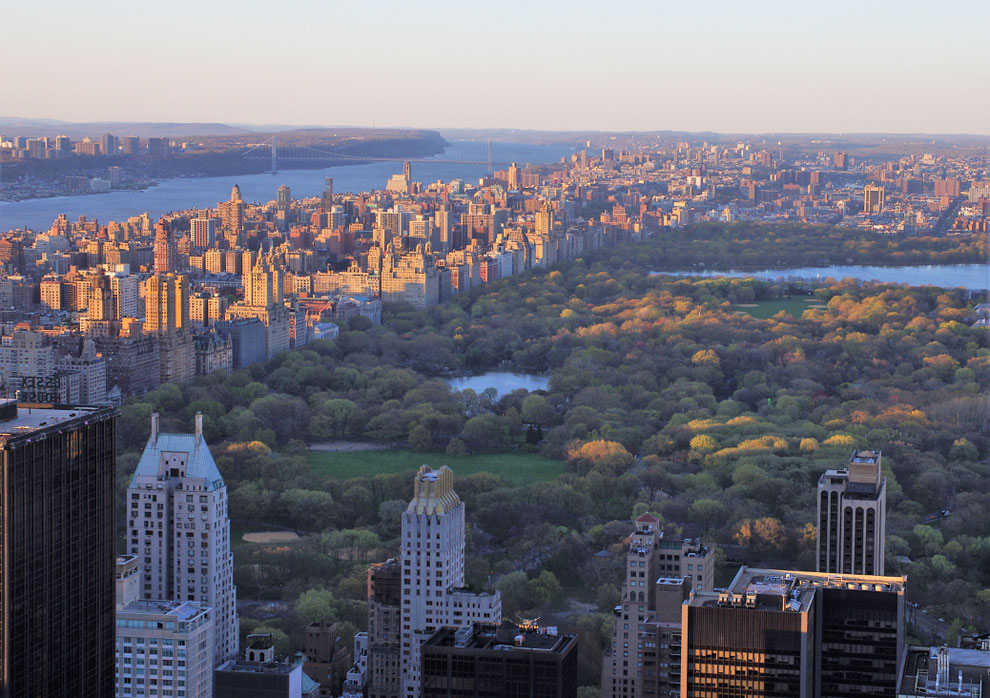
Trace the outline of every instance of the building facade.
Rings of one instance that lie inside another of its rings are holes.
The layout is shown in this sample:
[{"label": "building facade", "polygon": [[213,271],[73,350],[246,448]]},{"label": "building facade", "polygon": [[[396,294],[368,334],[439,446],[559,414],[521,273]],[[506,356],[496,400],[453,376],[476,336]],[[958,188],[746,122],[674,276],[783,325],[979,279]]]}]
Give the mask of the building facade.
[{"label": "building facade", "polygon": [[414,495],[402,517],[401,640],[401,673],[400,696],[416,698],[420,695],[420,646],[439,628],[450,626],[460,627],[473,622],[498,623],[501,619],[501,597],[497,591],[475,592],[464,588],[465,508],[453,488],[453,473],[446,465],[436,470],[423,465],[414,478]]},{"label": "building facade", "polygon": [[152,432],[127,491],[127,552],[142,559],[144,567],[140,592],[142,598],[150,600],[193,600],[213,609],[215,629],[215,658],[218,663],[238,655],[238,628],[226,487],[202,435],[202,416],[197,414],[195,434],[159,433],[157,413],[152,416]]},{"label": "building facade", "polygon": [[119,557],[117,563],[116,660],[116,698],[152,697],[169,698],[210,698],[213,694],[214,639],[215,633],[211,609],[193,601],[142,600],[138,597],[141,577],[139,558],[128,555]]},{"label": "building facade", "polygon": [[679,677],[679,656],[671,650],[680,642],[680,603],[693,592],[712,589],[714,577],[714,550],[695,539],[675,540],[665,539],[658,520],[650,514],[644,514],[636,520],[625,561],[626,577],[619,606],[615,607],[612,644],[604,650],[602,661],[602,698],[678,695]]},{"label": "building facade", "polygon": [[681,695],[686,697],[783,696],[834,698],[860,696],[896,696],[905,656],[904,625],[904,577],[829,574],[788,570],[771,570],[742,567],[725,591],[696,593],[682,606]]},{"label": "building facade", "polygon": [[21,405],[11,400],[0,401],[0,584],[0,697],[15,698],[26,696],[103,698],[114,693],[114,484],[116,411],[110,407],[53,409],[50,405]]}]

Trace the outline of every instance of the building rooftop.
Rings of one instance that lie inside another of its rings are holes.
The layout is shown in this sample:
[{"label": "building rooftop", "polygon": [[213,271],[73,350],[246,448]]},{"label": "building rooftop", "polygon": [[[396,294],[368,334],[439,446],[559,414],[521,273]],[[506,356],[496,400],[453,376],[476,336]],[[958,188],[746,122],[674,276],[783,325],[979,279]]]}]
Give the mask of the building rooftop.
[{"label": "building rooftop", "polygon": [[67,406],[45,404],[19,403],[15,400],[0,400],[0,442],[10,441],[21,437],[30,437],[38,432],[52,430],[71,422],[81,420],[87,422],[89,418],[103,419],[114,414],[114,409],[109,407]]},{"label": "building rooftop", "polygon": [[182,621],[191,620],[201,615],[209,613],[210,609],[199,602],[178,600],[152,600],[142,599],[130,603],[118,611],[118,615],[128,615],[137,614],[146,615],[167,616],[169,620]]},{"label": "building rooftop", "polygon": [[982,698],[990,694],[990,651],[985,650],[938,647],[910,646],[908,650],[901,681],[900,695],[911,696],[951,696],[959,698]]},{"label": "building rooftop", "polygon": [[808,610],[813,599],[815,590],[821,588],[899,593],[903,593],[905,578],[867,575],[845,575],[788,570],[758,569],[742,566],[727,588],[718,592],[697,592],[686,602],[691,606],[732,606],[760,610],[774,610],[784,612],[804,612]]},{"label": "building rooftop", "polygon": [[214,490],[223,487],[224,483],[210,451],[202,435],[201,416],[197,415],[197,428],[195,434],[181,433],[158,433],[158,414],[152,415],[152,432],[140,459],[130,485],[132,487],[139,487],[138,478],[167,479],[160,472],[163,454],[186,454],[184,478],[200,478],[206,481],[206,490]]},{"label": "building rooftop", "polygon": [[499,626],[484,624],[476,624],[457,629],[447,628],[438,631],[426,641],[425,645],[433,647],[455,647],[480,650],[531,651],[563,654],[577,640],[575,635],[558,633],[556,627],[518,626],[507,622]]}]

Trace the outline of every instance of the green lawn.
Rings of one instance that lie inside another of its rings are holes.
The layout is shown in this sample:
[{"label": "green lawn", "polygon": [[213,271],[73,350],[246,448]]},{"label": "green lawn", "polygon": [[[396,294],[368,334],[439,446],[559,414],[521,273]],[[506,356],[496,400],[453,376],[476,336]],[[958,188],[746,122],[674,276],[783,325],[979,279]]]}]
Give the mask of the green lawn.
[{"label": "green lawn", "polygon": [[539,454],[514,451],[505,453],[470,455],[453,458],[442,452],[430,453],[417,453],[407,449],[378,451],[336,452],[311,452],[309,457],[313,473],[319,476],[343,479],[380,474],[415,472],[422,463],[435,467],[448,464],[457,477],[485,472],[503,476],[513,484],[527,484],[554,480],[565,471],[565,463],[545,458]]},{"label": "green lawn", "polygon": [[782,310],[787,312],[796,318],[800,318],[803,312],[819,302],[817,298],[802,296],[782,299],[762,301],[755,303],[755,307],[745,307],[741,305],[733,306],[733,310],[741,311],[760,319],[769,319]]}]

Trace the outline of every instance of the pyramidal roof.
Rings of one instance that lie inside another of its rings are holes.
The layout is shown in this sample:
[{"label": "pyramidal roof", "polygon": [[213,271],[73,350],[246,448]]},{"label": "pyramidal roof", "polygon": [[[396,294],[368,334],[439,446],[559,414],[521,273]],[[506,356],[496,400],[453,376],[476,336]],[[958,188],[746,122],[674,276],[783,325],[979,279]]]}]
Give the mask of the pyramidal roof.
[{"label": "pyramidal roof", "polygon": [[202,416],[196,415],[196,434],[178,433],[158,433],[158,413],[152,416],[152,432],[140,459],[131,482],[132,487],[137,485],[136,478],[166,479],[161,472],[162,454],[186,454],[185,463],[185,477],[203,479],[207,490],[214,490],[224,486],[224,482],[210,451],[202,435]]}]

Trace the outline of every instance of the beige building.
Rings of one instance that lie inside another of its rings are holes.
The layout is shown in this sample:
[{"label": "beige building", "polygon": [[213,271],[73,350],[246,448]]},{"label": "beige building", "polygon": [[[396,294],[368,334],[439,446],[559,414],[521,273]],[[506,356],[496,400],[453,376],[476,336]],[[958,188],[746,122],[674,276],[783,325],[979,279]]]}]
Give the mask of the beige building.
[{"label": "beige building", "polygon": [[189,284],[187,278],[182,275],[167,274],[150,276],[145,282],[145,321],[144,328],[146,333],[165,333],[189,328]]},{"label": "beige building", "polygon": [[680,605],[693,593],[714,588],[714,549],[695,540],[666,540],[656,518],[645,513],[636,520],[625,561],[626,578],[620,603],[614,610],[613,643],[603,654],[602,677],[602,698],[677,695],[676,691],[679,684],[679,658],[675,649],[680,641]]},{"label": "beige building", "polygon": [[440,283],[438,271],[433,255],[429,251],[429,247],[418,246],[415,251],[404,254],[396,254],[391,247],[387,248],[382,262],[381,279],[381,297],[384,302],[404,302],[421,309],[436,305],[440,300]]},{"label": "beige building", "polygon": [[817,571],[827,573],[883,575],[885,558],[886,481],[882,474],[882,455],[880,451],[853,451],[846,469],[826,471],[819,480],[818,495]]}]

